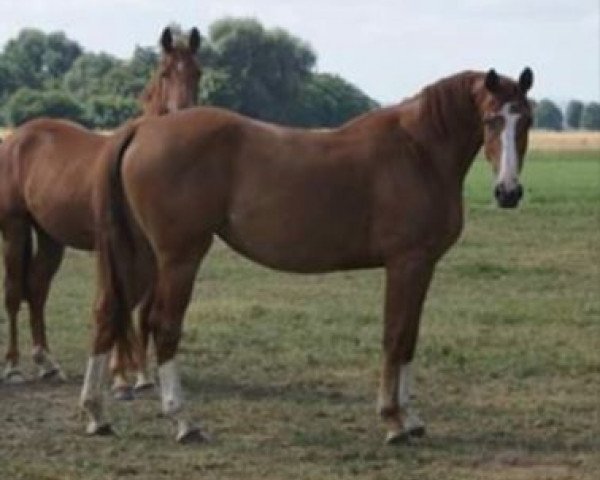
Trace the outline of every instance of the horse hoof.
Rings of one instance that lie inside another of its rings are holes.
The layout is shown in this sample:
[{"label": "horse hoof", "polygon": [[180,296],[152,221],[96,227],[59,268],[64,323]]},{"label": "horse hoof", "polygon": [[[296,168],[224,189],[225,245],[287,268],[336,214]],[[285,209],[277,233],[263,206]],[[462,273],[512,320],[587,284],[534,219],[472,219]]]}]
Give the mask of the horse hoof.
[{"label": "horse hoof", "polygon": [[183,444],[197,444],[208,443],[211,441],[211,437],[201,429],[196,427],[194,427],[178,434],[176,439],[178,443]]},{"label": "horse hoof", "polygon": [[425,426],[423,425],[417,425],[419,426],[410,427],[412,428],[408,429],[407,433],[412,437],[420,438],[425,436],[426,432]]},{"label": "horse hoof", "polygon": [[66,381],[66,376],[60,369],[55,367],[44,371],[40,372],[39,379],[45,381],[53,380]]},{"label": "horse hoof", "polygon": [[17,385],[21,384],[25,382],[25,379],[22,374],[20,370],[16,369],[12,369],[14,370],[9,370],[5,372],[4,377],[4,382],[7,384]]},{"label": "horse hoof", "polygon": [[131,401],[135,398],[133,393],[133,389],[129,386],[120,386],[113,389],[113,399],[120,401]]},{"label": "horse hoof", "polygon": [[147,393],[153,391],[155,386],[153,382],[147,382],[145,383],[137,383],[134,387],[135,394],[136,393]]},{"label": "horse hoof", "polygon": [[407,431],[389,431],[386,436],[385,443],[389,445],[410,444],[411,437]]},{"label": "horse hoof", "polygon": [[105,423],[99,424],[95,422],[90,422],[87,427],[86,433],[91,436],[111,436],[115,434],[115,433],[112,427],[109,423]]}]

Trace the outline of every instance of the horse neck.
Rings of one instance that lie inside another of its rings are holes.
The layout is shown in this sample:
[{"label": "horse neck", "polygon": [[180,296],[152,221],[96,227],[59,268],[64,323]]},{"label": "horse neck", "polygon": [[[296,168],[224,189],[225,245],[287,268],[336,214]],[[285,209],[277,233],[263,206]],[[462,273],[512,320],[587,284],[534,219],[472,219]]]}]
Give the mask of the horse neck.
[{"label": "horse neck", "polygon": [[483,132],[478,105],[473,93],[474,82],[479,78],[477,74],[468,72],[439,82],[425,89],[419,96],[414,99],[418,104],[418,114],[416,120],[417,128],[413,128],[413,135],[424,149],[428,152],[431,159],[448,184],[453,184],[461,188],[467,173],[483,143]]},{"label": "horse neck", "polygon": [[156,75],[154,75],[144,90],[140,99],[142,110],[142,116],[152,116],[165,114],[167,110],[166,105],[163,105],[163,101],[159,81]]}]

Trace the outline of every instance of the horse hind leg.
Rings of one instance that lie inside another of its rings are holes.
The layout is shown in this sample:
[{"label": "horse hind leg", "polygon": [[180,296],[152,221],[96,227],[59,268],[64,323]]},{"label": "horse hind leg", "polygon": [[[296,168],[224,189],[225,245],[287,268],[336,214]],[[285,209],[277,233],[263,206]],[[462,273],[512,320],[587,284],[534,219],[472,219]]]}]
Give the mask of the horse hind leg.
[{"label": "horse hind leg", "polygon": [[154,383],[148,373],[147,364],[147,355],[151,330],[150,324],[149,320],[154,299],[154,287],[152,286],[148,291],[140,307],[139,316],[139,324],[140,340],[138,356],[138,362],[136,376],[136,382],[134,388],[135,392],[142,392],[150,390],[154,387]]},{"label": "horse hind leg", "polygon": [[65,381],[66,377],[59,365],[52,357],[49,352],[45,324],[45,307],[49,292],[51,282],[62,261],[64,251],[64,247],[53,240],[44,231],[36,229],[37,248],[27,272],[27,298],[29,306],[33,350],[32,357],[39,370],[39,378],[44,379],[58,378]]},{"label": "horse hind leg", "polygon": [[[149,318],[153,302],[154,294],[153,285],[149,285],[149,287],[145,289],[145,293],[137,292],[142,299],[139,311],[139,337],[134,331],[130,332],[130,337],[136,339],[134,346],[134,358],[132,358],[120,350],[118,343],[113,350],[111,360],[111,372],[113,380],[112,390],[114,398],[118,400],[134,400],[134,393],[141,393],[149,391],[153,389],[154,383],[148,374],[147,369],[147,354],[150,332]],[[130,385],[127,376],[127,371],[128,367],[134,369],[136,373],[136,381],[132,389]],[[147,272],[140,273],[138,278],[145,278]]]},{"label": "horse hind leg", "polygon": [[31,241],[30,234],[25,221],[15,220],[8,223],[2,230],[3,240],[3,253],[5,268],[4,288],[5,296],[5,306],[9,321],[9,343],[6,355],[6,364],[3,376],[6,383],[20,383],[25,380],[19,368],[18,325],[18,315],[21,303],[25,296],[25,272],[31,250]]},{"label": "horse hind leg", "polygon": [[210,439],[202,429],[189,420],[184,408],[181,383],[175,358],[181,335],[183,317],[189,301],[194,280],[200,261],[212,243],[209,237],[204,245],[203,251],[184,255],[179,252],[176,256],[168,257],[157,255],[158,271],[155,293],[149,320],[152,328],[158,363],[158,370],[163,414],[177,425],[177,441],[181,443],[203,442]]}]

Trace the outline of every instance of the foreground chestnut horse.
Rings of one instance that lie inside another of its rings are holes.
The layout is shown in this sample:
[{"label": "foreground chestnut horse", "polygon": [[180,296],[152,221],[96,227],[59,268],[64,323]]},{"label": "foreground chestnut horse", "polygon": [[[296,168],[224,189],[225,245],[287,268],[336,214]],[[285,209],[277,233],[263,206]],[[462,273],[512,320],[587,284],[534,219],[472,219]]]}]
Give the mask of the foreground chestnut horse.
[{"label": "foreground chestnut horse", "polygon": [[180,381],[174,358],[180,338],[182,322],[198,267],[216,234],[239,253],[265,266],[292,272],[322,272],[358,268],[385,267],[386,287],[383,347],[384,351],[378,407],[387,428],[387,442],[424,433],[424,424],[409,407],[411,370],[423,302],[437,261],[457,239],[463,226],[462,194],[464,178],[482,144],[496,174],[494,193],[500,207],[516,208],[523,191],[518,180],[527,144],[531,113],[526,94],[533,82],[533,73],[527,67],[516,82],[495,73],[464,72],[439,81],[400,105],[368,113],[335,130],[317,131],[286,128],[256,121],[218,108],[195,108],[160,118],[148,119],[121,131],[104,167],[111,166],[98,204],[100,288],[95,313],[96,333],[81,395],[81,404],[89,416],[88,432],[95,435],[111,431],[103,412],[101,388],[112,343],[126,339],[132,310],[151,281],[154,285],[154,297],[149,320],[157,351],[163,412],[177,423],[179,441],[204,440],[204,434],[185,416]]},{"label": "foreground chestnut horse", "polygon": [[[18,366],[19,355],[17,332],[17,314],[22,301],[26,301],[29,305],[33,347],[33,358],[40,370],[40,376],[45,377],[61,374],[58,364],[49,356],[45,330],[44,309],[51,281],[61,262],[65,246],[86,250],[94,249],[94,228],[92,206],[92,189],[97,173],[97,157],[109,138],[93,133],[71,122],[60,120],[41,119],[31,121],[17,129],[0,148],[0,227],[3,237],[5,272],[5,303],[9,318],[10,334],[4,377],[8,381],[21,381],[22,377]],[[185,45],[176,39],[168,26],[161,35],[162,52],[159,67],[141,97],[144,116],[160,115],[194,105],[197,98],[197,88],[200,71],[195,57],[200,41],[199,31],[193,28]],[[36,235],[36,249],[32,248],[32,225]],[[122,358],[117,368],[121,373],[124,367]],[[137,379],[143,383],[147,380]]]}]

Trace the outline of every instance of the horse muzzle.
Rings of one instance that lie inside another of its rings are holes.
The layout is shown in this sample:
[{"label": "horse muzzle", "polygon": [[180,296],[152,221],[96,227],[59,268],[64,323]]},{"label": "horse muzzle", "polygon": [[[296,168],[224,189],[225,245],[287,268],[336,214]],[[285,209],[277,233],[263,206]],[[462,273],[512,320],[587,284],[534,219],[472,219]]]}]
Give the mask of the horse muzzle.
[{"label": "horse muzzle", "polygon": [[504,185],[500,183],[495,186],[494,193],[498,206],[502,208],[514,208],[518,206],[519,202],[523,196],[524,192],[521,184],[517,184],[515,188],[508,190]]}]

